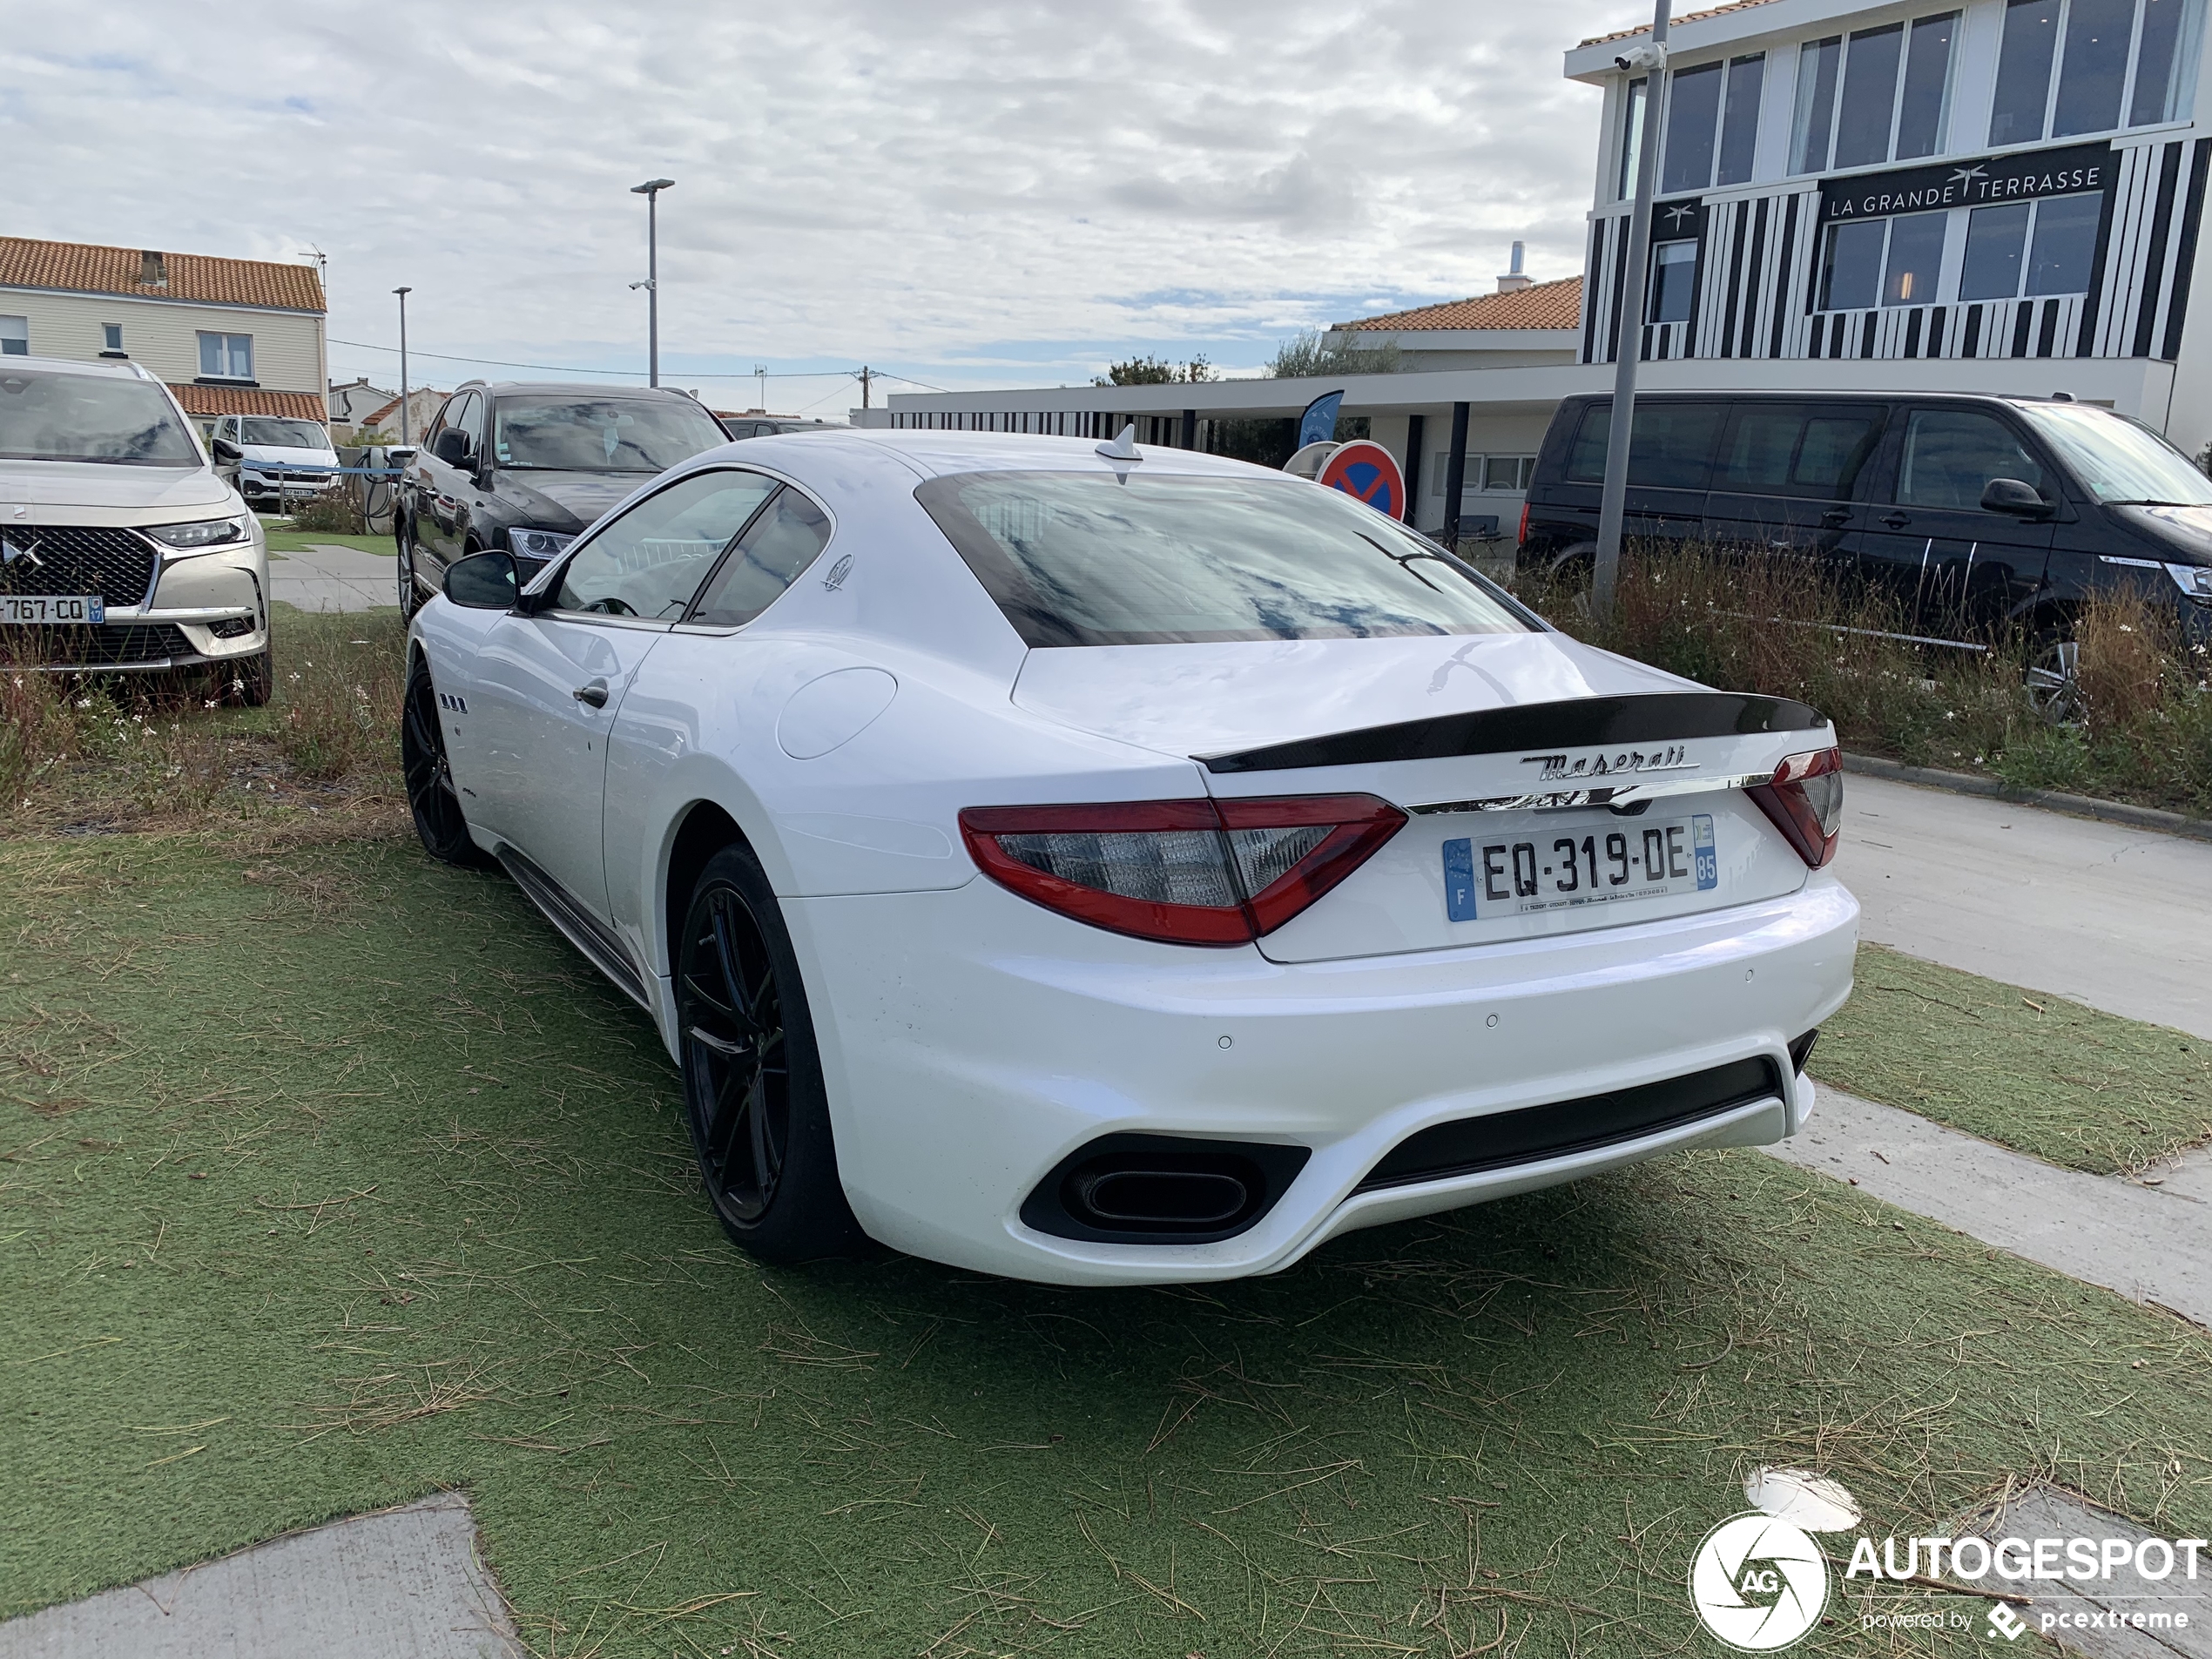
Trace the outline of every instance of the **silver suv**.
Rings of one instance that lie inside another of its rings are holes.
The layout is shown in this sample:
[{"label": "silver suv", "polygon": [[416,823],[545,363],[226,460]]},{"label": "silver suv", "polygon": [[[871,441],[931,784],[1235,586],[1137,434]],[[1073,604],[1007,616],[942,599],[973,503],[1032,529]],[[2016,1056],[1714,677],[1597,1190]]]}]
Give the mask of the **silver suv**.
[{"label": "silver suv", "polygon": [[271,692],[267,553],[262,528],[235,489],[217,475],[194,428],[165,386],[138,366],[10,356],[0,363],[0,655],[30,668],[138,675],[200,670],[247,705],[266,704]]}]

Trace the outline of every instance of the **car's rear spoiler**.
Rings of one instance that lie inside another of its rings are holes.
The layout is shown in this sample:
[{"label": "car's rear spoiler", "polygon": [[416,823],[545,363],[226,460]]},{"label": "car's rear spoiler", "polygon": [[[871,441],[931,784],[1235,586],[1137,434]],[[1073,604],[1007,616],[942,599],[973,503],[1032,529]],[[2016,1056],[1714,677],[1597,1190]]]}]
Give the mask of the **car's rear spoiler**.
[{"label": "car's rear spoiler", "polygon": [[1808,705],[1787,698],[1709,691],[1596,697],[1454,714],[1309,738],[1238,752],[1193,757],[1211,772],[1221,774],[1578,749],[1824,729],[1828,720]]}]

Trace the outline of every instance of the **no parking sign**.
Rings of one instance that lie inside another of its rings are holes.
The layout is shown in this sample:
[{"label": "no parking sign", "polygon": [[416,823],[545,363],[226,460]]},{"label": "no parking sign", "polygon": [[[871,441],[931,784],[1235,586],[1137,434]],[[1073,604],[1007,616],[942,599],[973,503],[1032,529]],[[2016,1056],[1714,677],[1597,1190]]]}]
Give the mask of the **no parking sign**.
[{"label": "no parking sign", "polygon": [[1385,447],[1367,440],[1354,440],[1342,444],[1323,467],[1315,481],[1324,487],[1342,490],[1393,519],[1406,519],[1410,506],[1402,470],[1396,460]]}]

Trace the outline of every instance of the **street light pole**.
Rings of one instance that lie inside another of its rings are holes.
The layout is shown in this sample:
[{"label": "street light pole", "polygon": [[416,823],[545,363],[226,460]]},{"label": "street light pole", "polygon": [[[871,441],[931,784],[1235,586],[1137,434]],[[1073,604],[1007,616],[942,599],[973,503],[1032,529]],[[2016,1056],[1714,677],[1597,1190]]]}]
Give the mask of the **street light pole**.
[{"label": "street light pole", "polygon": [[1657,0],[1649,44],[1615,58],[1624,75],[1624,91],[1635,68],[1644,69],[1647,78],[1629,236],[1618,287],[1616,372],[1591,596],[1592,614],[1600,623],[1610,621],[1617,586],[1636,382],[1648,288],[1648,266],[1662,100],[1666,86],[1666,63],[1670,0]]},{"label": "street light pole", "polygon": [[659,384],[658,318],[657,226],[657,198],[660,191],[672,186],[674,180],[663,178],[651,180],[632,188],[631,193],[644,194],[647,199],[649,212],[649,274],[645,284],[649,298],[649,384],[657,388]]},{"label": "street light pole", "polygon": [[393,290],[399,300],[399,317],[401,400],[402,427],[402,447],[411,447],[411,411],[409,393],[406,307],[406,296],[412,291],[410,287],[402,286]]}]

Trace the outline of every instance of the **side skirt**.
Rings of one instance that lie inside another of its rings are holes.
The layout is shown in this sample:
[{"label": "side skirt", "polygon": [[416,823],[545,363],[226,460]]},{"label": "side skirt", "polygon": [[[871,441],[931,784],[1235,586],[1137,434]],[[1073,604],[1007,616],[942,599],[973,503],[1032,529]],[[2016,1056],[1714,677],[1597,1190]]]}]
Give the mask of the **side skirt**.
[{"label": "side skirt", "polygon": [[618,988],[651,1015],[656,1011],[644,981],[618,938],[579,906],[555,880],[510,846],[502,845],[497,850],[496,856],[516,884],[555,927]]}]

